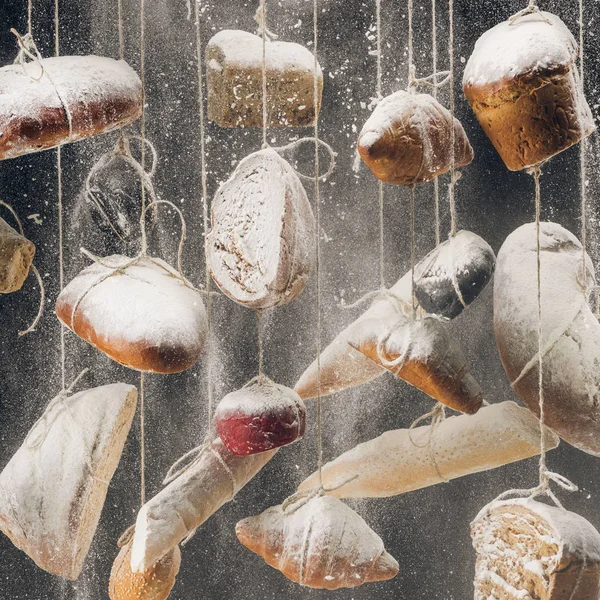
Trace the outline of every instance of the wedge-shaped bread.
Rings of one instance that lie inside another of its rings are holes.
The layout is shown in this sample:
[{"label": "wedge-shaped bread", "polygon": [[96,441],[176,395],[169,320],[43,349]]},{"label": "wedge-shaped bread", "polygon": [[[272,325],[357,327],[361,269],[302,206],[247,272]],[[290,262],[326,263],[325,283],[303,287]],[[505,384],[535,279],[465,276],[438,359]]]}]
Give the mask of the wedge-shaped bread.
[{"label": "wedge-shaped bread", "polygon": [[144,505],[138,514],[132,548],[131,567],[133,572],[144,572],[164,556],[180,542],[201,525],[224,504],[229,501],[252,479],[278,450],[274,450],[248,456],[236,456],[229,452],[219,438],[208,446],[197,461]]},{"label": "wedge-shaped bread", "polygon": [[131,558],[131,540],[122,547],[113,564],[109,584],[109,600],[166,600],[171,592],[181,565],[181,552],[177,545],[161,559],[143,573],[133,573],[130,566]]},{"label": "wedge-shaped bread", "polygon": [[[438,101],[428,94],[420,94],[403,91],[399,91],[381,100],[361,130],[358,141],[358,151],[363,160],[377,178],[387,183],[409,185],[428,181],[448,171],[454,162],[455,167],[467,166],[473,159],[473,151],[462,125]],[[454,154],[452,150],[452,129],[454,129]]]},{"label": "wedge-shaped bread", "polygon": [[[223,127],[263,127],[263,93],[262,89],[263,47],[262,37],[240,30],[224,30],[212,37],[206,48],[206,60],[208,95],[208,119]],[[318,101],[315,107],[314,90],[314,57],[308,49],[296,43],[277,41],[266,41],[267,123],[268,127],[297,127],[312,126],[320,109],[323,80],[321,68],[317,66]]]},{"label": "wedge-shaped bread", "polygon": [[22,445],[0,475],[0,529],[19,548],[29,555],[39,567],[53,574],[74,580],[79,576],[99,520],[110,481],[117,466],[134,416],[137,402],[137,392],[134,386],[118,383],[86,390],[66,398],[59,396],[50,403],[42,416],[33,427]]},{"label": "wedge-shaped bread", "polygon": [[133,369],[159,373],[176,373],[190,368],[198,359],[203,349],[207,333],[207,319],[201,295],[182,281],[178,272],[160,259],[144,257],[127,267],[132,259],[119,255],[111,255],[85,269],[66,286],[57,299],[56,314],[63,323],[80,337],[116,361]]},{"label": "wedge-shaped bread", "polygon": [[212,206],[212,229],[206,240],[207,258],[213,278],[221,290],[236,302],[254,309],[262,309],[285,304],[293,300],[305,287],[314,259],[314,217],[304,189],[299,178],[289,164],[272,149],[266,149],[249,155],[241,161],[230,178],[218,190]]},{"label": "wedge-shaped bread", "polygon": [[43,75],[39,63],[28,63],[24,70],[20,64],[8,65],[0,69],[0,160],[48,149],[63,144],[106,132],[128,124],[140,117],[142,108],[142,88],[140,79],[132,68],[125,62],[97,56],[63,56],[42,59]]},{"label": "wedge-shaped bread", "polygon": [[594,119],[584,95],[576,63],[578,48],[575,39],[560,18],[548,12],[534,12],[512,21],[502,22],[484,33],[478,40],[465,68],[463,83],[464,92],[477,118],[509,170],[520,170],[538,164],[577,143],[595,129]]},{"label": "wedge-shaped bread", "polygon": [[[486,249],[487,243],[474,233],[460,231],[431,252],[415,265],[415,289],[429,307],[435,307],[450,319],[456,312],[456,290],[449,290],[448,279],[455,279],[463,296],[466,305],[472,302],[485,286],[481,284],[471,285],[471,282],[483,282],[488,276],[491,257]],[[363,322],[370,321],[373,334],[383,334],[389,326],[403,315],[411,315],[411,275],[409,271],[389,291],[391,296],[383,295],[375,299],[370,308],[340,333],[321,353],[321,395],[326,395],[368,382],[385,373],[386,369],[372,361],[362,353],[351,347],[348,342],[363,326]],[[304,399],[317,396],[317,364],[316,359],[302,374],[294,389]],[[434,290],[439,283],[439,293]],[[482,257],[484,250],[487,258]]]},{"label": "wedge-shaped bread", "polygon": [[10,293],[19,290],[22,286],[29,273],[35,253],[35,248],[34,244],[21,235],[0,217],[0,293]]},{"label": "wedge-shaped bread", "polygon": [[[389,431],[378,437],[358,445],[324,466],[322,473],[324,487],[329,489],[342,486],[327,493],[339,498],[387,497],[434,485],[470,474],[492,469],[539,454],[541,432],[539,422],[527,409],[508,401],[484,407],[474,416],[462,415],[445,419],[432,433],[431,426]],[[303,492],[318,487],[318,476],[315,472],[300,485],[299,491]],[[546,449],[552,449],[558,445],[559,439],[550,429],[545,428]]]},{"label": "wedge-shaped bread", "polygon": [[477,556],[475,583],[475,600],[488,600],[495,597],[504,600],[597,600],[600,596],[600,534],[586,519],[572,512],[530,499],[518,499],[491,503],[485,507],[471,525],[471,533]]},{"label": "wedge-shaped bread", "polygon": [[[600,456],[600,325],[588,304],[588,296],[595,283],[593,265],[588,256],[583,266],[581,244],[573,234],[557,224],[544,222],[540,224],[543,378],[545,423],[567,442],[588,453]],[[523,401],[535,414],[539,415],[538,365],[536,228],[534,222],[520,227],[508,236],[499,252],[494,287],[494,326],[499,353],[508,378]]]},{"label": "wedge-shaped bread", "polygon": [[339,500],[328,496],[314,497],[306,502],[302,499],[286,507],[279,505],[268,509],[259,515],[241,520],[236,527],[236,533],[241,543],[264,558],[268,564],[282,572],[288,579],[311,588],[339,589],[356,587],[367,582],[389,580],[399,572],[399,564],[385,549],[382,540],[359,515]]}]

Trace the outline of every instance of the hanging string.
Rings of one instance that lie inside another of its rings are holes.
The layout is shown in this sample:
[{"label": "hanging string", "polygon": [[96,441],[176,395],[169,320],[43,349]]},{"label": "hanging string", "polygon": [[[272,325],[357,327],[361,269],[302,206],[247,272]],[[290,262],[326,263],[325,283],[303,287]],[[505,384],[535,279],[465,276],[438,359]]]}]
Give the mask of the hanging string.
[{"label": "hanging string", "polygon": [[263,357],[264,353],[263,344],[263,311],[259,309],[255,311],[257,316],[258,342],[258,379],[259,383],[263,383],[264,374]]},{"label": "hanging string", "polygon": [[[587,215],[586,198],[586,138],[584,135],[580,142],[580,185],[581,207],[581,232],[582,254],[582,273],[586,272]],[[585,79],[584,66],[584,28],[583,19],[584,15],[583,8],[583,0],[579,0],[579,66],[580,84],[583,96],[584,92],[584,83]]]},{"label": "hanging string", "polygon": [[448,189],[451,224],[451,230],[450,235],[454,236],[457,230],[456,219],[455,192],[455,186],[458,179],[458,175],[455,171],[455,130],[454,126],[455,110],[454,83],[454,0],[449,0],[448,8],[449,16],[449,39],[448,43],[449,61],[449,105],[452,125],[450,129],[451,162],[450,169],[450,180]]},{"label": "hanging string", "polygon": [[[316,229],[316,313],[316,330],[317,334],[316,342],[317,385],[316,408],[317,442],[317,459],[319,488],[323,486],[322,474],[323,460],[322,421],[321,374],[321,298],[320,275],[320,240],[321,236],[320,221],[319,161],[319,134],[318,115],[315,111],[314,130],[315,145],[314,149],[315,155],[314,196]],[[314,53],[313,96],[315,110],[318,105],[319,96],[318,81],[318,0],[313,0],[313,39]]]},{"label": "hanging string", "polygon": [[[261,14],[260,18],[262,21],[262,27],[260,27],[262,36],[262,115],[263,119],[262,140],[262,148],[268,148],[267,135],[267,119],[268,115],[267,104],[267,87],[266,64],[266,52],[267,30],[267,17],[266,0],[260,0],[260,5],[259,9]],[[317,105],[315,103],[315,111]]]},{"label": "hanging string", "polygon": [[[58,240],[59,283],[61,293],[64,288],[64,262],[63,239],[63,201],[62,178],[61,146],[58,146],[56,150],[57,182]],[[61,379],[62,388],[64,389],[66,384],[66,350],[65,341],[66,327],[61,322],[60,327],[60,357]],[[54,35],[55,55],[60,57],[59,26],[59,0],[55,0],[54,7]]]},{"label": "hanging string", "polygon": [[[378,179],[379,224],[379,246],[380,254],[379,258],[380,288],[385,289],[384,241],[384,201],[383,182]],[[377,39],[376,43],[377,53],[377,69],[376,92],[376,98],[378,103],[382,98],[382,46],[381,42],[382,38],[381,31],[381,0],[376,0],[376,29]]]},{"label": "hanging string", "polygon": [[[201,182],[203,209],[203,228],[205,239],[208,234],[209,223],[208,212],[209,214],[207,183],[207,175],[205,151],[206,142],[205,129],[203,78],[202,44],[200,18],[200,0],[195,0],[195,22],[196,44],[197,74],[200,140]],[[212,419],[213,403],[212,364],[211,358],[212,354],[211,342],[212,320],[211,275],[208,261],[205,256],[205,283],[207,310],[207,344],[206,357],[207,381],[208,427],[206,431],[210,431]]]},{"label": "hanging string", "polygon": [[118,27],[119,49],[119,59],[124,61],[124,30],[123,21],[122,4],[122,0],[117,0],[117,15]]},{"label": "hanging string", "polygon": [[410,257],[411,279],[411,298],[412,316],[413,320],[416,318],[417,304],[415,293],[415,184],[413,183],[410,187]]},{"label": "hanging string", "polygon": [[[436,15],[436,0],[431,0],[432,26],[431,36],[432,52],[432,66],[434,81],[436,80],[437,74],[437,38]],[[436,246],[440,245],[440,225],[439,202],[439,181],[438,177],[435,177],[433,182],[434,188],[434,200],[435,222],[435,232]],[[434,86],[432,94],[437,100],[437,86]]]},{"label": "hanging string", "polygon": [[140,494],[141,505],[145,505],[145,428],[145,373],[141,371],[140,376],[140,455],[141,463],[140,467],[141,471]]},{"label": "hanging string", "polygon": [[27,19],[27,27],[29,36],[32,37],[32,20],[33,0],[28,0]]}]

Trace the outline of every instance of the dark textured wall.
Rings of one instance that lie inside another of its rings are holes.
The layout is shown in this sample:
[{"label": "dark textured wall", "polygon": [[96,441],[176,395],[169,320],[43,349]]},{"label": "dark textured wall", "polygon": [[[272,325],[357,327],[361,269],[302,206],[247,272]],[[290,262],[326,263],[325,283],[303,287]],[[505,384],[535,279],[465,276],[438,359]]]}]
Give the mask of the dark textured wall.
[{"label": "dark textured wall", "polygon": [[[402,567],[394,581],[336,592],[311,591],[293,584],[239,544],[234,533],[235,521],[282,501],[315,466],[314,411],[305,440],[282,451],[234,500],[206,523],[183,551],[182,569],[171,598],[249,599],[286,598],[461,600],[471,597],[475,558],[470,545],[469,522],[483,505],[508,487],[532,485],[537,476],[535,459],[394,498],[351,503],[381,536]],[[364,167],[357,176],[351,170],[356,134],[369,114],[366,108],[375,86],[375,58],[367,53],[375,47],[365,34],[374,22],[374,1],[322,0],[319,26],[321,63],[326,75],[320,134],[339,152],[336,173],[322,186],[323,266],[323,340],[326,344],[355,315],[338,309],[340,298],[351,300],[378,286],[378,209],[375,180]],[[0,467],[4,466],[60,386],[59,325],[52,311],[58,288],[56,152],[50,151],[0,163],[0,197],[14,206],[26,222],[27,235],[37,244],[37,263],[49,289],[46,316],[35,334],[18,339],[16,332],[35,315],[38,292],[31,279],[20,292],[0,298]],[[159,150],[158,192],[182,208],[190,227],[184,269],[194,283],[204,279],[194,31],[183,0],[147,0],[147,52],[148,136]],[[512,229],[533,217],[533,183],[528,175],[506,171],[459,91],[462,67],[480,33],[524,6],[514,1],[500,4],[486,0],[456,1],[456,108],[475,149],[477,159],[465,170],[457,191],[458,224],[485,237],[496,251]],[[82,576],[76,584],[62,582],[42,572],[4,537],[0,537],[0,600],[76,599],[97,600],[107,597],[107,583],[119,535],[135,519],[139,494],[139,437],[137,420],[109,492],[100,524]],[[147,377],[147,494],[155,494],[171,462],[201,441],[206,425],[206,373],[203,361],[183,375]],[[433,405],[427,397],[390,376],[324,400],[325,455],[327,459],[390,428],[405,427]],[[112,134],[64,147],[65,265],[67,282],[87,263],[78,252],[81,245],[96,253],[136,253],[136,242],[123,245],[97,226],[79,192],[93,162],[115,142]],[[315,345],[315,280],[293,304],[266,313],[266,371],[276,381],[291,386],[313,357]],[[257,372],[255,314],[222,297],[215,300],[214,363],[216,398],[240,387]],[[491,286],[471,308],[449,325],[491,402],[514,398],[496,352],[492,326]],[[97,53],[117,57],[116,0],[73,0],[61,3],[61,46],[64,53]],[[562,153],[543,169],[543,216],[579,232],[578,148]],[[598,503],[600,462],[564,444],[549,456],[550,467],[568,476],[582,488],[564,499],[568,506],[600,526]],[[385,262],[387,283],[392,284],[409,266],[408,190],[385,186]],[[222,130],[211,124],[206,129],[210,196],[242,157],[260,147],[260,131]],[[406,86],[406,4],[383,0],[384,94]],[[83,384],[89,387],[118,380],[136,383],[139,375],[115,364],[70,334],[67,338],[67,377],[70,381],[85,365],[93,369]],[[268,1],[270,27],[284,39],[308,44],[312,38],[312,2],[303,0]],[[211,1],[202,13],[203,42],[222,28],[254,29],[255,1]],[[25,30],[26,0],[0,2],[0,61],[7,64],[16,53],[9,27]],[[586,2],[587,90],[591,106],[598,102],[597,3]],[[417,255],[423,256],[434,244],[432,184],[417,190]],[[151,252],[174,263],[178,234],[177,220],[165,209],[151,235]],[[416,60],[420,75],[430,73],[430,3],[415,2]],[[34,0],[34,35],[44,56],[52,53],[53,2]],[[590,252],[597,259],[597,146],[589,143]],[[137,2],[125,0],[127,60],[138,68],[139,23]],[[559,14],[576,33],[577,3],[547,2],[543,7]],[[440,69],[447,67],[447,3],[439,2]],[[272,131],[268,140],[281,145],[301,131]],[[443,232],[450,228],[445,192],[442,197]],[[42,226],[27,217],[37,213],[43,218]],[[447,89],[439,95],[447,103]]]}]

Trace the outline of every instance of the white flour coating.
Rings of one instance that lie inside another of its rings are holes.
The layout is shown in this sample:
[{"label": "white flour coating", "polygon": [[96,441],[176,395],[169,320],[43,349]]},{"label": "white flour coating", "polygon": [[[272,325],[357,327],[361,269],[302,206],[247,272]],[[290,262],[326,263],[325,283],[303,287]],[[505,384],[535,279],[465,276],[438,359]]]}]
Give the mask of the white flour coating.
[{"label": "white flour coating", "polygon": [[[398,564],[393,557],[386,552],[382,540],[359,515],[339,500],[328,496],[315,497],[301,506],[302,499],[285,510],[279,505],[268,509],[259,515],[241,520],[236,527],[236,533],[242,543],[262,556],[272,566],[280,570],[290,579],[306,586],[331,589],[357,586],[367,581],[375,581],[392,577],[398,570]],[[386,577],[377,577],[378,573],[387,573]]]},{"label": "white flour coating", "polygon": [[463,78],[463,85],[483,85],[497,83],[499,88],[501,84],[520,75],[524,75],[547,71],[573,64],[577,57],[578,48],[574,37],[560,18],[550,13],[542,11],[521,17],[512,25],[507,21],[500,23],[483,34],[477,41],[473,52],[466,65]]},{"label": "white flour coating", "polygon": [[100,517],[108,485],[117,466],[134,416],[137,402],[137,392],[133,386],[119,383],[82,391],[64,400],[51,403],[0,475],[0,529],[43,569],[69,579],[76,579],[81,570]]},{"label": "white flour coating", "polygon": [[[223,56],[223,63],[235,67],[243,69],[262,69],[263,55],[263,46],[262,37],[242,30],[224,30],[211,37],[206,49],[219,49]],[[282,72],[291,71],[305,72],[310,74],[314,74],[314,56],[308,49],[299,44],[289,42],[273,41],[267,41],[266,48],[266,66],[268,70],[274,70]],[[214,59],[209,64],[209,68],[222,69],[221,65]],[[317,76],[322,77],[322,71],[318,65]]]},{"label": "white flour coating", "polygon": [[[539,454],[540,429],[538,420],[526,409],[512,402],[504,402],[482,408],[474,415],[463,415],[446,419],[435,429],[430,447],[431,426],[389,431],[378,437],[357,446],[324,465],[322,473],[324,488],[334,488],[347,481],[345,485],[329,493],[334,497],[345,498],[387,497],[434,485],[470,474],[492,469]],[[299,486],[300,492],[318,486],[318,474],[314,473]],[[560,439],[546,428],[546,444],[548,450],[556,447]]]},{"label": "white flour coating", "polygon": [[216,439],[205,450],[199,460],[147,502],[140,510],[137,517],[131,557],[131,567],[133,572],[144,572],[202,524],[224,504],[232,500],[235,496],[275,454],[277,449],[248,456],[236,456],[229,452],[220,439]]},{"label": "white flour coating", "polygon": [[[137,263],[95,285],[112,270],[97,263],[86,268],[69,283],[60,294],[57,304],[75,305],[78,299],[84,295],[76,311],[76,315],[81,314],[93,327],[97,335],[107,340],[114,339],[124,340],[130,344],[143,344],[157,347],[166,346],[195,348],[199,350],[203,347],[207,331],[207,318],[201,295],[183,283],[178,272],[161,259],[144,257]],[[132,259],[119,255],[113,255],[101,260],[114,268],[125,264]],[[69,319],[65,324],[72,327]]]},{"label": "white flour coating", "polygon": [[223,292],[237,302],[249,307],[259,309],[282,305],[292,301],[304,288],[314,261],[314,217],[304,189],[298,177],[289,164],[272,149],[266,149],[249,155],[241,161],[228,181],[219,188],[212,206],[212,229],[207,238],[206,245],[207,257],[213,278]]},{"label": "white flour coating", "polygon": [[[597,571],[600,560],[600,534],[586,519],[574,513],[530,499],[515,499],[503,501],[495,501],[484,507],[471,525],[471,532],[477,556],[475,583],[475,600],[486,600],[497,597],[496,593],[510,593],[509,598],[519,600],[563,598],[562,592],[571,593],[569,597],[579,600],[591,600],[590,591],[585,589],[589,584],[578,583],[578,569]],[[555,590],[555,578],[568,571],[572,571]],[[597,591],[598,577],[597,572],[593,586]]]},{"label": "white flour coating", "polygon": [[250,417],[262,414],[273,414],[284,413],[293,408],[297,413],[299,406],[303,406],[303,402],[296,392],[291,389],[273,382],[265,382],[261,384],[256,381],[241,389],[228,394],[220,401],[215,413],[215,418],[227,419],[233,417]]},{"label": "white flour coating", "polygon": [[[545,423],[566,441],[591,454],[600,455],[600,374],[598,370],[600,359],[600,325],[588,305],[588,296],[595,283],[593,266],[590,258],[586,257],[587,273],[583,274],[581,245],[575,236],[559,225],[545,222],[540,224],[541,262],[542,341],[543,350],[545,406]],[[506,372],[516,391],[528,407],[537,414],[539,409],[537,354],[537,277],[535,224],[531,223],[520,227],[508,236],[499,252],[494,287],[494,322],[499,352]],[[581,286],[587,283],[587,291]]]}]

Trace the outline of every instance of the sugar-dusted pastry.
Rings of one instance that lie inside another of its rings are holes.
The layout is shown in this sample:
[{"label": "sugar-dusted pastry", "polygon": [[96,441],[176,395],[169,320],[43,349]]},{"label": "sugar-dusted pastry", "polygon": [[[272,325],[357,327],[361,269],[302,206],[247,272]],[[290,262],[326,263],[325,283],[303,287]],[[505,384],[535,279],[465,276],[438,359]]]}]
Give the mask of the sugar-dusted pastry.
[{"label": "sugar-dusted pastry", "polygon": [[455,410],[469,414],[477,412],[482,405],[483,394],[479,385],[470,373],[467,362],[460,348],[451,338],[440,321],[432,317],[414,319],[410,316],[399,315],[396,320],[388,321],[384,324],[378,320],[363,319],[348,338],[349,345],[361,352],[373,361],[440,402]]},{"label": "sugar-dusted pastry", "polygon": [[[262,73],[263,63],[263,38],[242,30],[224,30],[212,37],[206,48],[206,60],[208,95],[208,119],[223,127],[263,127]],[[308,49],[296,43],[277,41],[266,41],[266,71],[268,127],[299,127],[312,126],[320,110],[323,76],[320,65],[317,70],[318,104],[314,104],[314,57]]]},{"label": "sugar-dusted pastry", "polygon": [[[544,416],[545,423],[567,442],[588,453],[600,456],[600,324],[590,308],[588,299],[595,283],[594,270],[590,258],[586,256],[585,268],[582,262],[582,247],[576,237],[558,224],[543,221],[540,225],[540,239]],[[508,377],[521,399],[535,414],[539,415],[536,225],[530,223],[520,227],[509,235],[499,251],[494,286],[494,326],[499,354]]]},{"label": "sugar-dusted pastry", "polygon": [[[448,171],[454,162],[455,167],[467,166],[473,159],[473,151],[462,125],[438,101],[428,94],[420,94],[403,91],[398,91],[380,101],[363,127],[358,138],[358,151],[363,160],[377,178],[387,183],[406,185],[428,181]],[[454,157],[452,150],[452,129],[454,129]]]},{"label": "sugar-dusted pastry", "polygon": [[132,264],[132,259],[118,254],[101,259],[103,264],[97,262],[83,270],[66,286],[57,299],[56,314],[63,323],[80,337],[119,363],[136,370],[160,373],[177,373],[190,368],[198,359],[203,349],[207,332],[207,319],[201,295],[183,282],[178,272],[160,259],[143,257]]},{"label": "sugar-dusted pastry", "polygon": [[382,581],[392,579],[399,571],[399,564],[386,550],[381,539],[358,514],[336,498],[325,496],[317,496],[307,501],[302,499],[285,507],[281,505],[271,507],[259,515],[244,519],[236,524],[236,533],[241,543],[264,558],[269,565],[279,570],[289,579],[304,586],[331,590],[356,587],[367,582]]},{"label": "sugar-dusted pastry", "polygon": [[237,456],[228,451],[220,439],[216,439],[206,447],[197,460],[144,505],[138,513],[132,547],[131,567],[133,572],[144,572],[154,564],[202,524],[224,504],[232,499],[260,470],[274,455],[277,449],[248,456]]},{"label": "sugar-dusted pastry", "polygon": [[171,592],[181,565],[181,553],[177,545],[157,562],[142,573],[133,573],[130,566],[131,558],[131,540],[122,547],[113,564],[109,584],[109,600],[166,600]]},{"label": "sugar-dusted pastry", "polygon": [[[133,122],[142,114],[142,92],[141,81],[133,69],[125,62],[97,56],[63,56],[49,58],[27,64],[25,70],[19,63],[0,67],[0,160],[48,149],[63,144],[106,132]],[[41,72],[40,64],[44,73],[37,79]]]},{"label": "sugar-dusted pastry", "polygon": [[11,227],[7,222],[0,218],[0,293],[4,294],[13,292],[19,290],[22,286],[29,273],[35,253],[35,245]]},{"label": "sugar-dusted pastry", "polygon": [[[376,438],[360,444],[324,465],[322,472],[323,487],[333,490],[327,494],[340,498],[388,497],[437,484],[470,474],[492,469],[539,454],[541,433],[538,419],[527,409],[509,401],[481,408],[475,415],[464,415],[447,418],[432,431],[430,426],[389,431]],[[314,473],[299,486],[299,491],[303,492],[318,487],[318,474]],[[555,448],[560,440],[550,429],[545,428],[546,450]]]},{"label": "sugar-dusted pastry", "polygon": [[241,389],[227,394],[220,402],[215,410],[214,419],[216,431],[229,451],[237,455],[248,455],[274,449],[295,442],[303,437],[306,424],[306,409],[302,400],[292,389],[275,383],[266,377],[257,378]]},{"label": "sugar-dusted pastry", "polygon": [[470,303],[476,299],[491,279],[495,264],[495,256],[493,250],[483,238],[469,231],[461,230],[435,248],[420,264],[415,279],[415,295],[419,303],[428,313],[451,319],[459,315]]},{"label": "sugar-dusted pastry", "polygon": [[589,521],[575,513],[530,499],[512,500],[493,502],[484,508],[471,525],[471,533],[477,556],[474,600],[489,600],[496,597],[505,600],[597,600],[600,596],[600,534]]},{"label": "sugar-dusted pastry", "polygon": [[109,484],[118,464],[136,410],[137,392],[134,386],[119,383],[89,389],[67,397],[59,395],[48,406],[0,475],[0,529],[19,548],[29,555],[39,567],[53,574],[73,580],[78,578],[98,524]]},{"label": "sugar-dusted pastry", "polygon": [[293,300],[304,288],[314,261],[315,225],[313,213],[301,181],[290,165],[274,149],[266,149],[251,154],[241,161],[229,179],[218,190],[212,205],[212,229],[206,239],[207,258],[214,281],[224,293],[238,303],[254,309],[262,309],[285,304]]},{"label": "sugar-dusted pastry", "polygon": [[[485,241],[471,232],[459,232],[431,252],[415,265],[415,290],[426,305],[451,319],[457,311],[456,305],[459,301],[455,289],[450,290],[448,279],[454,276],[466,304],[474,300],[477,292],[481,292],[484,287],[480,282],[484,282],[491,267]],[[348,340],[353,337],[363,321],[370,320],[374,330],[383,332],[387,324],[398,320],[399,315],[411,315],[411,275],[409,271],[389,289],[390,294],[377,297],[365,312],[341,332],[323,351],[320,358],[321,370],[320,374],[321,394],[326,395],[368,382],[383,374],[386,370],[349,345]],[[294,389],[303,399],[315,397],[317,393],[317,364],[315,359],[300,377]],[[462,257],[464,262],[460,259],[453,261],[452,256]]]},{"label": "sugar-dusted pastry", "polygon": [[520,17],[513,21],[502,22],[483,34],[476,43],[465,69],[463,81],[464,92],[480,123],[509,170],[520,170],[538,164],[577,143],[595,129],[594,121],[583,92],[576,65],[578,49],[575,39],[560,18],[550,13],[537,11]]}]

